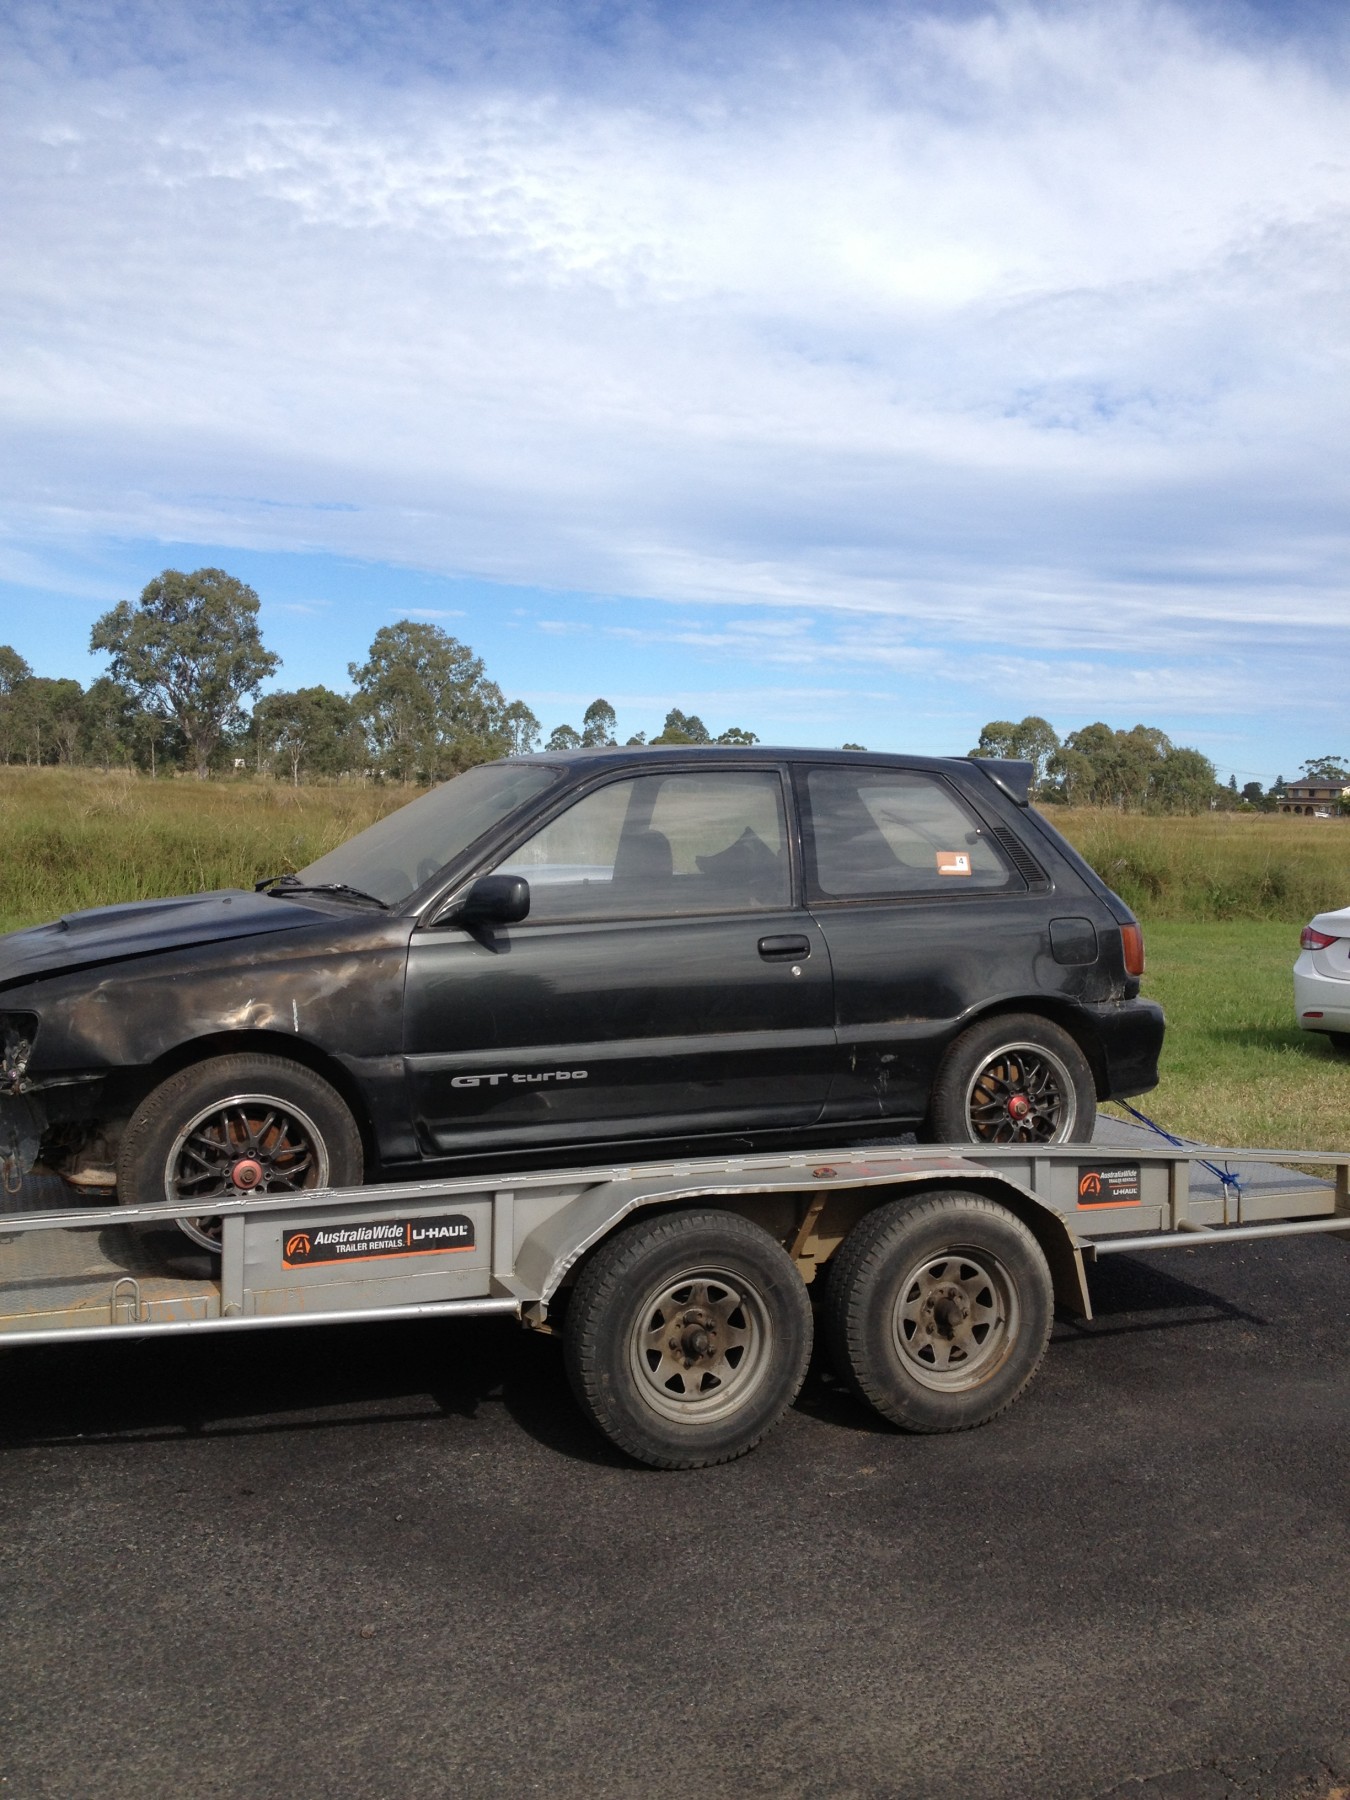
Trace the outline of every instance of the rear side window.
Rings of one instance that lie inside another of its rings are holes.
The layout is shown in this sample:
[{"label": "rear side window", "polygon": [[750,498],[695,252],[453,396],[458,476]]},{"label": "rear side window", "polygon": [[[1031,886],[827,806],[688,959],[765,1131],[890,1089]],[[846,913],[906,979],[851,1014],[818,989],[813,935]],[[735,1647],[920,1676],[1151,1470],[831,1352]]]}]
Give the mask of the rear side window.
[{"label": "rear side window", "polygon": [[1015,881],[988,834],[943,781],[921,772],[824,766],[808,771],[806,829],[811,890],[814,899],[841,900],[1007,888]]},{"label": "rear side window", "polygon": [[648,775],[617,781],[590,793],[539,831],[499,866],[499,872],[524,876],[531,886],[530,920],[536,922],[605,917],[654,917],[785,908],[790,904],[790,872],[781,782],[771,771],[710,771]]}]

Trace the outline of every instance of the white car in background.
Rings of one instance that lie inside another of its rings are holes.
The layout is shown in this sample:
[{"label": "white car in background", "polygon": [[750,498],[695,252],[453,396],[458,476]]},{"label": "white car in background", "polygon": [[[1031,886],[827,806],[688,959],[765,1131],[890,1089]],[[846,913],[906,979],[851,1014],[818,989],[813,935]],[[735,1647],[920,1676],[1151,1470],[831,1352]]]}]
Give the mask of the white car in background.
[{"label": "white car in background", "polygon": [[1350,1053],[1350,907],[1316,915],[1302,932],[1300,954],[1294,966],[1294,992],[1297,1023],[1302,1029],[1325,1032],[1337,1050]]}]

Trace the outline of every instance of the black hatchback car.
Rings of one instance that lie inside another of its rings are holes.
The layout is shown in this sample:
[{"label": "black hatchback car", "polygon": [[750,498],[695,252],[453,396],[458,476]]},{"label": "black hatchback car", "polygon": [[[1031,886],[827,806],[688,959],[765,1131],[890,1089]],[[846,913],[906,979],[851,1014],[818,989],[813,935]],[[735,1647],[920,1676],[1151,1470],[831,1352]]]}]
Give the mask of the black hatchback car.
[{"label": "black hatchback car", "polygon": [[914,1131],[941,1142],[1086,1142],[1099,1099],[1135,1095],[1155,1085],[1164,1019],[1139,993],[1142,937],[1129,911],[1027,801],[1029,767],[1021,763],[757,748],[629,749],[517,758],[475,768],[405,806],[302,871],[247,890],[88,910],[0,939],[0,1155],[8,1183],[36,1164],[83,1193],[204,1203],[227,1197],[554,1161],[737,1150]]}]

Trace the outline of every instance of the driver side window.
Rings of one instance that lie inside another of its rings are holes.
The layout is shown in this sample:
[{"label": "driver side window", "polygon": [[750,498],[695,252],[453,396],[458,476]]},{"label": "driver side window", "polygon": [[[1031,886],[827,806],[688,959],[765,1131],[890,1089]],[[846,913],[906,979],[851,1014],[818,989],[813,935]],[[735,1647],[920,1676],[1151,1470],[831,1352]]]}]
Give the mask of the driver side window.
[{"label": "driver side window", "polygon": [[614,782],[588,794],[507,857],[496,872],[522,876],[530,883],[532,923],[589,918],[641,918],[780,909],[790,905],[791,883],[782,787],[773,771],[710,771],[644,775]]}]

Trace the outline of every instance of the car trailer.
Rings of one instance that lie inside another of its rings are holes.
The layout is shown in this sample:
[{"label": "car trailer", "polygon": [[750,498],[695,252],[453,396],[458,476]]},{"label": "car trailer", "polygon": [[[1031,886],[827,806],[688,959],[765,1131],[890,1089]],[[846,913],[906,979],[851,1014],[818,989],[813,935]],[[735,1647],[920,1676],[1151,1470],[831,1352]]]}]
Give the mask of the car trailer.
[{"label": "car trailer", "polygon": [[[639,1462],[670,1470],[726,1461],[752,1448],[791,1405],[808,1366],[816,1312],[835,1366],[857,1394],[898,1425],[923,1432],[964,1429],[987,1422],[1021,1395],[1041,1364],[1056,1309],[1091,1318],[1087,1265],[1102,1256],[1350,1230],[1350,1154],[1143,1147],[1111,1144],[997,1147],[878,1144],[801,1152],[679,1159],[232,1199],[218,1203],[220,1258],[193,1249],[175,1223],[201,1211],[170,1204],[81,1206],[0,1216],[0,1344],[17,1345],[410,1318],[504,1315],[559,1338],[577,1401],[604,1434]],[[1243,1177],[1210,1179],[1214,1157],[1238,1161]]]}]

